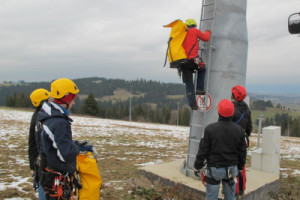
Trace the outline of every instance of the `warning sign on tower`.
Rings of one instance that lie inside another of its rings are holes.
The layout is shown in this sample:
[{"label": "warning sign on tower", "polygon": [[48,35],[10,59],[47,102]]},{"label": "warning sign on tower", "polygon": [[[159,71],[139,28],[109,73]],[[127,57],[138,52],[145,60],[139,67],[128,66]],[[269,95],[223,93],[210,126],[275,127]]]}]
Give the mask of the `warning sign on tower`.
[{"label": "warning sign on tower", "polygon": [[[208,95],[201,95],[197,96],[196,102],[197,102],[198,107],[201,112],[204,112],[206,108],[206,111],[209,111],[211,109],[212,105],[212,99],[210,94],[206,94]],[[205,105],[206,102],[206,107]]]}]

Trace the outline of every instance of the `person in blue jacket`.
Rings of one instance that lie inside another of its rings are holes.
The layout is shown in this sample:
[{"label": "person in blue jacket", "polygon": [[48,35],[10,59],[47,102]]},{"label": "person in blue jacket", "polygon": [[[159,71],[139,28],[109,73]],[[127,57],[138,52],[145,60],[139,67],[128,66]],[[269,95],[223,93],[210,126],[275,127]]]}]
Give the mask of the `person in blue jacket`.
[{"label": "person in blue jacket", "polygon": [[71,124],[73,120],[69,116],[69,112],[74,104],[74,101],[79,91],[79,89],[73,81],[69,79],[61,78],[63,79],[58,79],[51,83],[51,89],[50,96],[53,97],[53,102],[49,103],[44,103],[39,113],[38,113],[36,130],[41,130],[37,131],[42,151],[41,162],[40,182],[46,192],[47,199],[68,199],[72,198],[73,184],[73,175],[76,169],[76,159],[81,149],[72,139],[72,135]]}]

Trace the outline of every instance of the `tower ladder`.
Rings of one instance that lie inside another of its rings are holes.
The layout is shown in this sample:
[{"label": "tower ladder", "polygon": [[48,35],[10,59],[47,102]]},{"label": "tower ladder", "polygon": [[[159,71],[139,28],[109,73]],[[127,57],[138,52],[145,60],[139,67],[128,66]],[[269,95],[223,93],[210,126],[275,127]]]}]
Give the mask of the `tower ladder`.
[{"label": "tower ladder", "polygon": [[[205,88],[206,94],[201,96],[204,97],[204,108],[199,108],[203,110],[192,110],[190,119],[190,123],[189,146],[187,158],[184,164],[184,172],[187,176],[187,174],[193,173],[194,164],[198,150],[199,145],[201,139],[204,132],[205,120],[205,115],[207,111],[207,102],[208,86],[210,74],[210,67],[212,50],[214,49],[212,45],[213,35],[214,22],[216,11],[216,0],[202,0],[201,17],[199,27],[200,30],[211,30],[211,37],[209,41],[205,43],[202,41],[199,42],[199,50],[198,55],[200,52],[200,57],[204,60],[206,67],[206,73]],[[196,91],[197,78],[198,74],[196,72],[194,81],[195,89]]]}]

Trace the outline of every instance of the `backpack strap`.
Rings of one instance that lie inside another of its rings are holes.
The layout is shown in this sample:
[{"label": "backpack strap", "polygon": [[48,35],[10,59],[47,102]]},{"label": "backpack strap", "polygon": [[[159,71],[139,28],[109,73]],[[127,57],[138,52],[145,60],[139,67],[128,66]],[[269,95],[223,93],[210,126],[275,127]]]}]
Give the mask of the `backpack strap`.
[{"label": "backpack strap", "polygon": [[[167,60],[168,52],[170,45],[170,41],[174,38],[170,37],[168,43],[166,54],[165,58],[164,67],[165,67]],[[170,50],[170,55],[172,60],[173,60],[172,55]]]},{"label": "backpack strap", "polygon": [[239,119],[234,123],[237,124],[238,124],[244,116],[246,114],[243,112]]},{"label": "backpack strap", "polygon": [[37,126],[37,130],[38,144],[39,145],[38,148],[39,153],[41,153],[43,151],[42,146],[42,140],[41,136],[42,132],[42,128],[43,122],[41,121],[39,122],[38,122],[36,126]]},{"label": "backpack strap", "polygon": [[192,47],[189,52],[187,56],[188,57],[189,56],[193,49],[199,41],[198,38],[197,40]]}]

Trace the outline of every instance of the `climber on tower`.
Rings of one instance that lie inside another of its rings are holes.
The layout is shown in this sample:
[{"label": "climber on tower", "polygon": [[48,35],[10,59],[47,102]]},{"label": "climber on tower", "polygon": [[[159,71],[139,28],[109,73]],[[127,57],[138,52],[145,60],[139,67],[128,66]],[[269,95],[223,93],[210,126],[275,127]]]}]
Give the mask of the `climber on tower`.
[{"label": "climber on tower", "polygon": [[193,74],[196,70],[198,73],[196,87],[196,95],[205,95],[204,84],[205,74],[206,70],[205,65],[201,58],[200,58],[198,54],[199,44],[199,40],[205,41],[205,42],[209,41],[211,33],[209,29],[203,33],[203,32],[196,28],[198,23],[193,19],[187,19],[185,23],[187,26],[187,33],[182,45],[185,50],[187,56],[188,62],[182,66],[181,71],[182,69],[182,79],[186,86],[186,93],[189,105],[194,110],[198,109],[198,106],[196,104],[195,93],[195,89],[193,81]]}]

